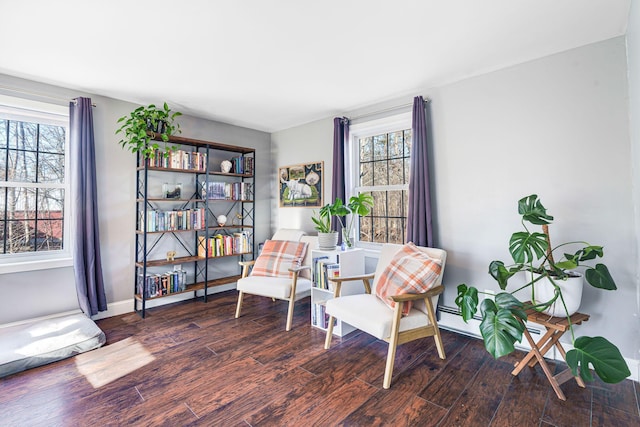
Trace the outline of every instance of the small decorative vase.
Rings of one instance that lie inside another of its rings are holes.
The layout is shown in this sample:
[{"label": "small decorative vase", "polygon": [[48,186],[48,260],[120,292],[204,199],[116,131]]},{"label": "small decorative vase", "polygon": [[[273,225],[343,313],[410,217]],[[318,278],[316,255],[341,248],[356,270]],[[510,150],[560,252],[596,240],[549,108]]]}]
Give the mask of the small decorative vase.
[{"label": "small decorative vase", "polygon": [[354,239],[352,235],[351,234],[353,233],[349,233],[346,228],[342,228],[342,235],[343,249],[349,249],[353,247]]},{"label": "small decorative vase", "polygon": [[[567,309],[566,312],[560,296],[551,306],[541,312],[551,316],[558,317],[563,317],[570,316],[579,310],[583,288],[583,277],[580,275],[576,277],[569,277],[564,280],[554,278],[554,282],[560,287]],[[554,297],[555,286],[545,277],[533,283],[534,289],[534,303],[543,303],[550,300]],[[540,275],[534,274],[534,279],[537,279]]]},{"label": "small decorative vase", "polygon": [[230,161],[226,160],[225,160],[221,162],[221,171],[224,173],[228,173],[230,172],[232,167],[232,163]]}]

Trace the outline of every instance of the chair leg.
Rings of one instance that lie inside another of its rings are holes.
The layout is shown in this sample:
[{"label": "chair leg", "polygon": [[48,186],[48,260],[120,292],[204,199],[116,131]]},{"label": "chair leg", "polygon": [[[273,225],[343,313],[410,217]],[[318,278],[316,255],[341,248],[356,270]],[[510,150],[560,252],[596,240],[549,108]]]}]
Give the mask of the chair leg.
[{"label": "chair leg", "polygon": [[403,303],[396,303],[393,322],[391,329],[391,334],[389,340],[389,345],[384,376],[383,383],[383,388],[387,389],[390,387],[396,352],[399,332],[399,326]]},{"label": "chair leg", "polygon": [[431,299],[427,298],[425,301],[428,314],[429,321],[434,328],[434,338],[438,353],[438,354],[441,359],[445,359],[446,357],[442,340],[440,331],[437,322],[437,320]]},{"label": "chair leg", "polygon": [[326,337],[325,339],[325,343],[324,347],[325,349],[329,349],[331,344],[333,330],[334,322],[334,318],[335,317],[331,316],[329,318]]},{"label": "chair leg", "polygon": [[235,316],[235,318],[238,318],[240,316],[241,308],[243,300],[243,293],[244,292],[240,291],[239,292],[238,298],[236,311]]},{"label": "chair leg", "polygon": [[291,297],[289,301],[289,304],[287,318],[286,331],[288,331],[291,329],[293,316],[294,310],[295,298]]}]

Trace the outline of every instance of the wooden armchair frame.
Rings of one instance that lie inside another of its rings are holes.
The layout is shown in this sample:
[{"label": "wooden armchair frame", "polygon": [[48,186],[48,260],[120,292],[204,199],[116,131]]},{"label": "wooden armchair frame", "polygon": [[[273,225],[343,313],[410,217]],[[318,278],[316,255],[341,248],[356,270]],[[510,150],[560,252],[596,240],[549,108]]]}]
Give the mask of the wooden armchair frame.
[{"label": "wooden armchair frame", "polygon": [[[439,357],[445,359],[445,353],[439,328],[437,322],[435,310],[433,306],[431,298],[444,292],[444,285],[439,285],[423,293],[395,295],[390,297],[397,303],[393,310],[393,319],[390,336],[382,339],[389,344],[384,376],[383,383],[383,388],[387,389],[390,387],[396,352],[397,346],[414,340],[426,337],[433,336],[435,341]],[[402,315],[402,310],[405,302],[423,300],[426,306],[429,325],[403,331],[400,331],[400,322]],[[340,297],[340,292],[343,284],[361,279],[364,284],[366,294],[371,294],[371,285],[370,280],[374,279],[374,274],[367,274],[367,275],[347,277],[340,277],[330,279],[335,283],[334,298]],[[330,348],[333,331],[334,317],[330,315],[325,342],[325,350]]]}]

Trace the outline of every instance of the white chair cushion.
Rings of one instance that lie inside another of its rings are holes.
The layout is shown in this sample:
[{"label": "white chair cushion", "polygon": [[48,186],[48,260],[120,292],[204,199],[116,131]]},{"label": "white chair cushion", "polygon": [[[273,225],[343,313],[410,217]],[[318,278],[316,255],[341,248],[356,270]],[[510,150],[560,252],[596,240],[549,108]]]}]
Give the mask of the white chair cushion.
[{"label": "white chair cushion", "polygon": [[[237,281],[237,290],[251,294],[280,299],[289,299],[291,292],[292,282],[291,278],[268,277],[258,276],[248,276]],[[306,296],[310,295],[311,283],[309,279],[299,277],[297,281],[295,301]]]},{"label": "white chair cushion", "polygon": [[[393,319],[393,310],[390,308],[375,295],[367,294],[357,294],[328,300],[326,304],[326,312],[330,315],[335,317],[379,339],[385,339],[389,338]],[[400,323],[400,331],[403,331],[429,325],[428,318],[424,312],[416,309],[411,309],[408,315],[402,317]]]}]

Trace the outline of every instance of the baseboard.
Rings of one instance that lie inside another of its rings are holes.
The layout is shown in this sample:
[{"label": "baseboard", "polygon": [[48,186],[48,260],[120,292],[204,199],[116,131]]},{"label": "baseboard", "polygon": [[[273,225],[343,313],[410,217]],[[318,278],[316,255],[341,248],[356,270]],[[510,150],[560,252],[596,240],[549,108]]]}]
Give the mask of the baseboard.
[{"label": "baseboard", "polygon": [[[457,308],[445,307],[440,306],[439,309],[440,318],[438,323],[441,328],[466,335],[481,339],[481,335],[479,331],[480,319],[476,318],[472,319],[467,323],[465,323]],[[640,360],[624,358],[631,372],[631,376],[629,378],[635,381],[640,381]],[[527,328],[535,341],[541,335],[542,329],[535,324],[528,323]],[[548,358],[565,362],[562,356],[553,347],[545,356]],[[532,349],[525,339],[522,343],[516,343],[516,348],[527,351]],[[573,349],[572,344],[563,342],[563,346],[566,351]]]},{"label": "baseboard", "polygon": [[[132,298],[127,300],[110,303],[109,302],[107,311],[101,312],[91,317],[93,320],[97,320],[124,314],[130,313],[134,311],[134,299]],[[193,293],[184,293],[173,296],[169,296],[162,298],[153,299],[146,302],[146,307],[147,309],[160,306],[187,300],[193,299]],[[235,283],[225,285],[217,286],[208,290],[208,295],[223,292],[229,290],[235,289]],[[203,292],[198,292],[198,296],[202,296]]]}]

